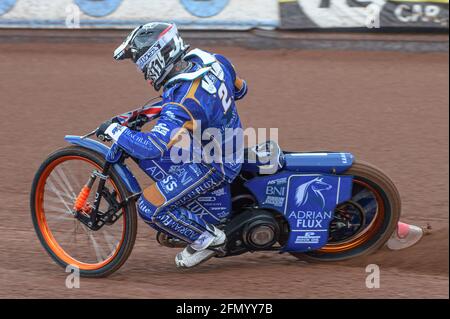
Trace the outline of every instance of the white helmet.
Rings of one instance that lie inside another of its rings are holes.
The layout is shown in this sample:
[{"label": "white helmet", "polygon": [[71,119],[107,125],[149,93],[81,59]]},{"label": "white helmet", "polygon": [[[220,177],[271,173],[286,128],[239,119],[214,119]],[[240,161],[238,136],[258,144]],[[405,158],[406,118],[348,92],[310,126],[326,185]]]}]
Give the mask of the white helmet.
[{"label": "white helmet", "polygon": [[150,81],[156,90],[159,90],[165,79],[172,69],[175,63],[184,56],[190,46],[184,44],[183,40],[179,35],[176,25],[162,22],[154,22],[137,27],[129,34],[125,40],[114,52],[114,57],[116,60],[129,59],[133,60],[137,66],[144,74],[145,79]]}]

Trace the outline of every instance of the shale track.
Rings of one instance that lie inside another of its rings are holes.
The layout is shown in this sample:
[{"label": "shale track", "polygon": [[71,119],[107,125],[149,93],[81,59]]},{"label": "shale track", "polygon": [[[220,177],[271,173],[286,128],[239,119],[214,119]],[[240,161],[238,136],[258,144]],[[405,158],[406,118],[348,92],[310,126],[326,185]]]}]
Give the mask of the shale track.
[{"label": "shale track", "polygon": [[[126,62],[118,63],[111,58],[115,43],[54,43],[19,41],[12,43],[0,42],[0,100],[3,117],[0,136],[1,156],[0,201],[0,297],[25,298],[39,297],[48,298],[110,297],[131,298],[374,298],[425,298],[449,296],[448,240],[449,224],[449,143],[448,126],[449,74],[448,53],[363,52],[359,51],[257,50],[226,46],[207,49],[225,54],[233,61],[242,76],[248,80],[250,90],[247,98],[238,104],[244,126],[261,127],[278,127],[281,146],[289,150],[340,150],[352,152],[360,159],[370,162],[383,169],[397,185],[403,201],[402,220],[420,225],[431,224],[434,231],[413,248],[398,252],[383,250],[366,258],[337,264],[306,264],[287,254],[258,253],[211,261],[189,271],[180,271],[173,266],[176,250],[160,247],[154,240],[154,232],[143,223],[139,223],[139,233],[133,253],[121,270],[106,279],[81,279],[81,289],[66,289],[65,284],[66,272],[53,263],[40,245],[32,227],[29,206],[29,195],[32,178],[39,165],[50,152],[65,145],[64,134],[85,134],[109,117],[136,107],[154,94],[132,64]],[[381,267],[381,288],[368,290],[365,285],[365,266],[374,263]],[[139,174],[143,186],[148,182]]]}]

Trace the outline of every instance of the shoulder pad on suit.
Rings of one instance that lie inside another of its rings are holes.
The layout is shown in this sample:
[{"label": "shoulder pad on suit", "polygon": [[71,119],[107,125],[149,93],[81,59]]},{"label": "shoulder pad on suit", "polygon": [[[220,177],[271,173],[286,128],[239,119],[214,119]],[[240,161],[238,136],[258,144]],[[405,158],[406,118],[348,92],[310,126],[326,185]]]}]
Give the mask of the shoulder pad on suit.
[{"label": "shoulder pad on suit", "polygon": [[204,67],[194,72],[184,73],[178,75],[170,79],[166,84],[167,85],[172,84],[176,82],[183,81],[192,81],[202,76],[211,70],[211,68],[209,67]]},{"label": "shoulder pad on suit", "polygon": [[209,66],[215,62],[216,60],[215,56],[209,53],[204,51],[197,48],[192,50],[183,58],[186,60],[191,58],[198,57],[202,62],[204,66]]}]

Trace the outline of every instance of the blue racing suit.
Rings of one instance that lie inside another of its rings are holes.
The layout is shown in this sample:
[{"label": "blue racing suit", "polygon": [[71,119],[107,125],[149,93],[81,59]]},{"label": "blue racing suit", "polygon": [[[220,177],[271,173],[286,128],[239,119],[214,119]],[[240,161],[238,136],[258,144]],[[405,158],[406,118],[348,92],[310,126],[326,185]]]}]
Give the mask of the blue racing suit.
[{"label": "blue racing suit", "polygon": [[[164,87],[161,116],[150,132],[139,132],[119,125],[111,135],[118,145],[136,159],[153,159],[158,158],[171,149],[183,132],[187,132],[191,138],[190,147],[191,156],[176,171],[145,189],[138,201],[138,210],[142,218],[154,228],[190,243],[194,242],[204,231],[212,231],[211,226],[184,207],[185,205],[200,195],[231,181],[238,175],[242,164],[242,128],[235,101],[244,97],[247,92],[247,83],[238,77],[232,64],[222,55],[208,53],[199,49],[194,49],[183,58],[192,64],[188,70],[169,79]],[[196,140],[196,132],[199,136]]]}]

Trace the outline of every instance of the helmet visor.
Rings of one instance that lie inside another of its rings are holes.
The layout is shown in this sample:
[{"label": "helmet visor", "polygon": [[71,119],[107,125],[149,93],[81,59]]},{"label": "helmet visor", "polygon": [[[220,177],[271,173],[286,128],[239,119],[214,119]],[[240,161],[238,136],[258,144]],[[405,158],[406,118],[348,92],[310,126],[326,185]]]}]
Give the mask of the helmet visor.
[{"label": "helmet visor", "polygon": [[119,60],[127,59],[132,58],[132,54],[130,48],[130,44],[132,40],[133,40],[137,33],[143,26],[144,25],[141,25],[133,30],[122,43],[119,47],[116,48],[113,54],[114,59]]}]

